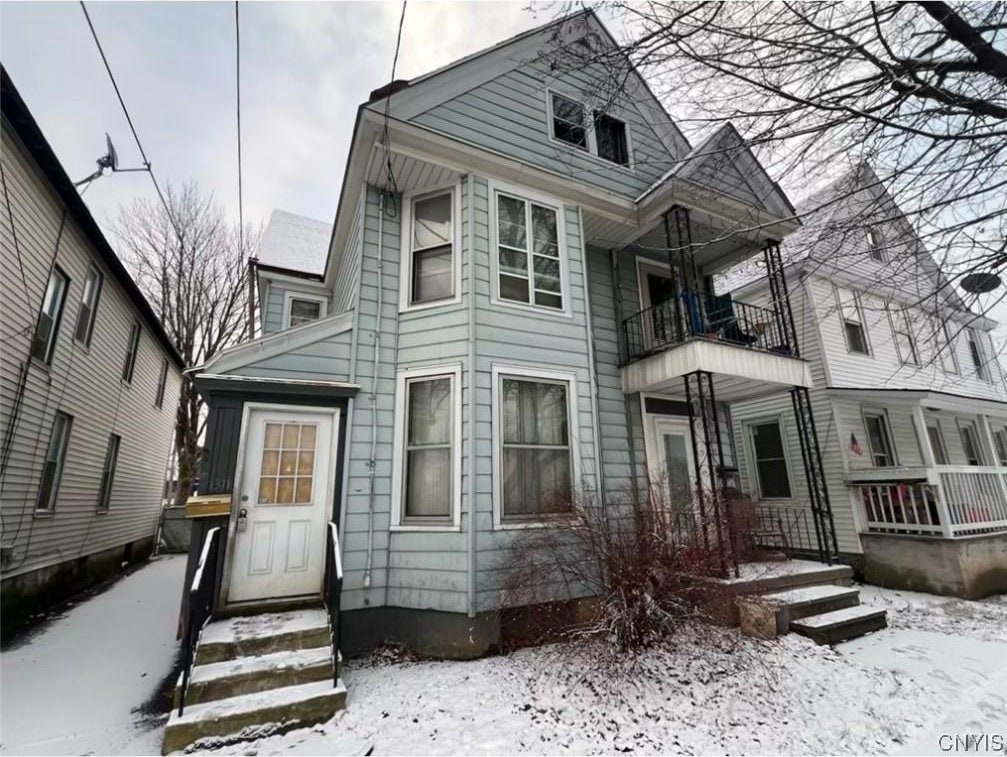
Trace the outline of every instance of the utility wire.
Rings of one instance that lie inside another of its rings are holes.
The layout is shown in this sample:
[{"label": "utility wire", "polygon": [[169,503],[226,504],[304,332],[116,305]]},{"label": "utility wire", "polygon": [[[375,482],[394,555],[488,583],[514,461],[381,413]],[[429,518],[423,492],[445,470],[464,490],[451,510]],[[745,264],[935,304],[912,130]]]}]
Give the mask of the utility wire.
[{"label": "utility wire", "polygon": [[80,5],[105,68],[142,158],[143,163],[147,173],[150,177],[156,192],[179,241],[180,245],[184,246],[183,237],[152,169],[151,164],[145,152],[130,114],[124,100],[85,4],[84,0],[80,0]]},{"label": "utility wire", "polygon": [[240,64],[240,38],[239,1],[235,0],[234,7],[235,15],[236,94],[237,154],[238,188],[239,232],[239,254],[244,253],[244,245],[243,234],[244,230],[243,211],[242,151],[241,128],[241,87]]},{"label": "utility wire", "polygon": [[[385,153],[386,172],[393,196],[398,192],[397,185],[392,165],[391,157],[389,127],[390,117],[390,106],[392,94],[390,91],[386,96],[383,124],[383,135],[382,140]],[[394,83],[401,44],[407,0],[403,0],[397,34],[390,79],[390,84]]]}]

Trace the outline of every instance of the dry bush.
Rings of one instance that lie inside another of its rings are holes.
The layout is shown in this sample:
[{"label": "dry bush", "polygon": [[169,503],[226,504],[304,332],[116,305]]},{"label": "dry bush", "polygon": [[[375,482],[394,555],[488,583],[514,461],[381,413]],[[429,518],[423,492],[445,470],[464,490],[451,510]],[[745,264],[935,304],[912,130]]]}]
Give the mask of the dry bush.
[{"label": "dry bush", "polygon": [[553,527],[518,533],[505,557],[502,580],[503,610],[504,636],[513,644],[535,643],[547,640],[584,638],[609,640],[619,652],[644,649],[673,633],[684,623],[707,617],[704,609],[715,605],[724,588],[709,578],[724,575],[730,557],[729,548],[719,549],[718,544],[730,545],[730,539],[718,540],[718,530],[727,534],[728,523],[723,518],[701,517],[693,506],[673,506],[662,492],[652,490],[642,503],[633,505],[628,497],[605,504],[580,496],[571,509],[571,514]]}]

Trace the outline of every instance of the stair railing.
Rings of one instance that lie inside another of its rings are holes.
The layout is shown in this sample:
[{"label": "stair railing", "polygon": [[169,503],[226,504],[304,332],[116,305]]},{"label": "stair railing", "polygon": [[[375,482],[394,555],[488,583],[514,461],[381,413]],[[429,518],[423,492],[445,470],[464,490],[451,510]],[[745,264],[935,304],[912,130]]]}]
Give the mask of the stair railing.
[{"label": "stair railing", "polygon": [[339,620],[341,591],[343,579],[343,573],[337,523],[329,522],[329,527],[327,531],[327,541],[325,571],[325,589],[324,594],[325,604],[328,615],[333,661],[333,680],[334,686],[339,686],[340,625]]},{"label": "stair railing", "polygon": [[196,569],[188,593],[187,616],[182,644],[182,679],[179,695],[179,716],[184,714],[185,699],[200,633],[212,614],[215,599],[221,536],[221,527],[214,527],[207,532]]}]

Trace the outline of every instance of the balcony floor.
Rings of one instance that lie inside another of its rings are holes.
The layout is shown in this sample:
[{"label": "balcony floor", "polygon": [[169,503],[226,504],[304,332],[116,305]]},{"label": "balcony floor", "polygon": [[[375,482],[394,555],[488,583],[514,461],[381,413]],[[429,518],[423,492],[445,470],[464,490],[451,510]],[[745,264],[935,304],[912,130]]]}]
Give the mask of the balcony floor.
[{"label": "balcony floor", "polygon": [[810,369],[807,362],[799,358],[749,348],[728,343],[697,338],[682,343],[624,366],[621,370],[623,393],[652,392],[675,398],[684,398],[683,376],[698,371],[707,371],[713,374],[714,389],[717,401],[734,402],[746,400],[787,390],[794,386],[811,387]]}]

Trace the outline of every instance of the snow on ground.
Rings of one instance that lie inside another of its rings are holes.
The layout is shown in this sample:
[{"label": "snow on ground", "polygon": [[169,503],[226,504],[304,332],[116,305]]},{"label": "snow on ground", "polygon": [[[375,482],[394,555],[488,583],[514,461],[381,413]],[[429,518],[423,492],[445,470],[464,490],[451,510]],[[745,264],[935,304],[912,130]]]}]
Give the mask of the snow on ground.
[{"label": "snow on ground", "polygon": [[73,607],[27,639],[0,654],[0,752],[11,754],[160,754],[161,723],[133,710],[146,703],[172,668],[178,647],[175,636],[185,565],[185,556],[163,556],[124,577],[107,590]]},{"label": "snow on ground", "polygon": [[748,639],[731,630],[696,626],[671,639],[664,648],[648,652],[635,666],[598,652],[557,645],[468,662],[401,662],[349,661],[344,675],[348,690],[348,709],[327,723],[218,750],[246,755],[297,754],[359,754],[372,745],[375,754],[609,754],[618,752],[770,754],[940,753],[936,736],[981,727],[1001,733],[1007,720],[1004,699],[1007,664],[1003,598],[974,603],[870,588],[865,592],[871,603],[886,606],[894,628],[830,649],[791,634],[773,643]]}]

